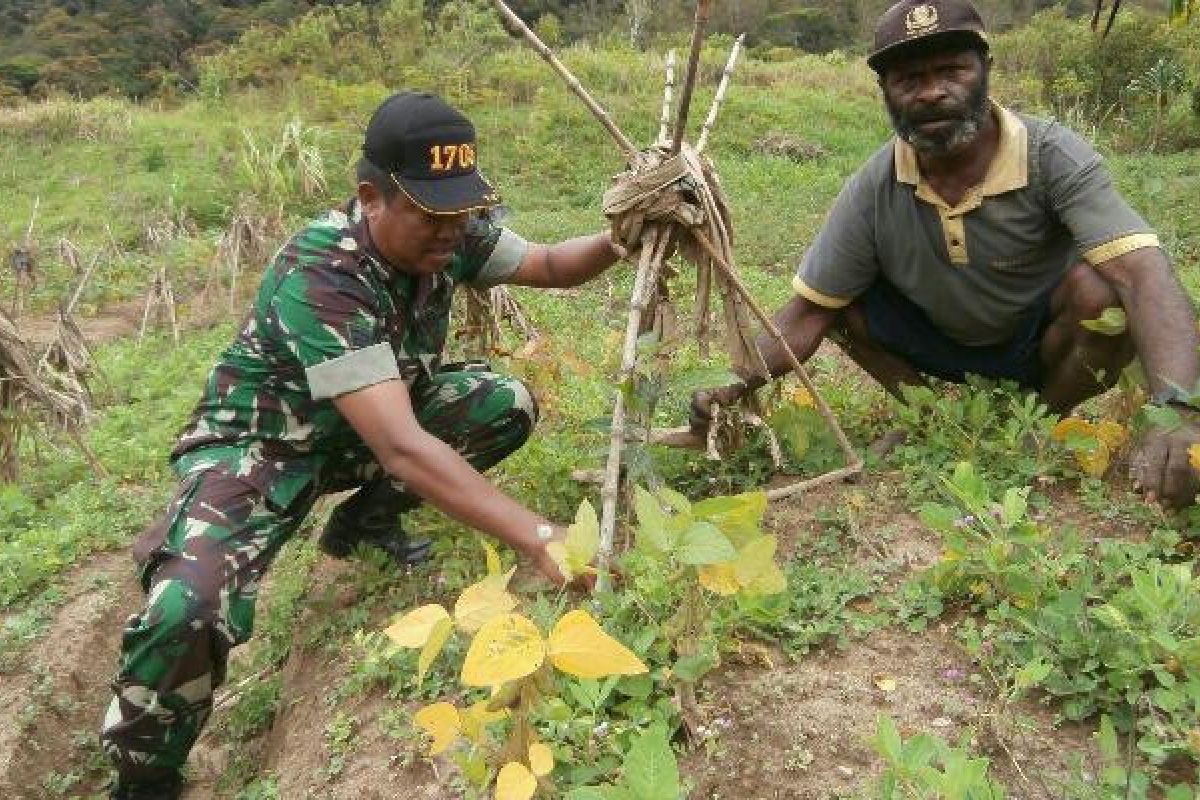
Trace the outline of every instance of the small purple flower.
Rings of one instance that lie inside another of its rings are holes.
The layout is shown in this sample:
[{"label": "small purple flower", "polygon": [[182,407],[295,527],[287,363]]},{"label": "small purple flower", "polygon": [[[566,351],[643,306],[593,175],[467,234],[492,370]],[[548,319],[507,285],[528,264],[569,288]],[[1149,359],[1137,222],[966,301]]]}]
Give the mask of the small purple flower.
[{"label": "small purple flower", "polygon": [[942,676],[946,681],[962,681],[966,676],[964,670],[957,668],[950,668],[943,671]]},{"label": "small purple flower", "polygon": [[968,527],[976,522],[976,517],[973,515],[966,515],[954,521],[955,527],[960,528]]}]

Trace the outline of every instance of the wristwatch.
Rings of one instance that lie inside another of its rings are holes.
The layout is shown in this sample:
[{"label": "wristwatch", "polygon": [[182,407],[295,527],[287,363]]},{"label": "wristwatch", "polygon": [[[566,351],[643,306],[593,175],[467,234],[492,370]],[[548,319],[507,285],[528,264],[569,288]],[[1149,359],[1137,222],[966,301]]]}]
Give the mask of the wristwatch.
[{"label": "wristwatch", "polygon": [[1152,394],[1150,402],[1154,406],[1183,408],[1192,411],[1200,411],[1200,409],[1192,399],[1190,395],[1177,387],[1171,386]]}]

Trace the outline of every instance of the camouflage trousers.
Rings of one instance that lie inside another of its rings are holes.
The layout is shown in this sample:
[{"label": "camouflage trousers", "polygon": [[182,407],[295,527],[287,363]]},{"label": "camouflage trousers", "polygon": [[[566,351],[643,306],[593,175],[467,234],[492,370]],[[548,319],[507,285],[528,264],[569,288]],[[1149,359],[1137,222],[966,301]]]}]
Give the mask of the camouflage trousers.
[{"label": "camouflage trousers", "polygon": [[[333,455],[311,487],[286,508],[279,508],[234,470],[220,467],[203,469],[184,476],[164,516],[142,537],[156,542],[141,563],[141,579],[147,595],[145,607],[126,622],[118,671],[112,685],[114,696],[103,721],[100,736],[103,749],[126,780],[154,780],[180,770],[211,712],[214,690],[223,682],[230,649],[250,639],[259,581],[283,544],[297,531],[319,495],[352,488],[382,477],[382,470],[362,441],[356,446]],[[525,444],[537,419],[537,407],[526,387],[515,379],[484,371],[446,371],[412,387],[413,408],[423,428],[457,449],[478,471],[489,468]]]}]

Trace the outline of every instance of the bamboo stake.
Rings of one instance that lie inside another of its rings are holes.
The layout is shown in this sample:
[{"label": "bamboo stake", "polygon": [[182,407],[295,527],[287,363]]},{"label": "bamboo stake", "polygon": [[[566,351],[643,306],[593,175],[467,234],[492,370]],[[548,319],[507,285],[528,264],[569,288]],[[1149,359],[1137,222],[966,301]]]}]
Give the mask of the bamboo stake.
[{"label": "bamboo stake", "polygon": [[26,247],[31,246],[31,238],[36,218],[40,205],[40,196],[36,196],[34,206],[31,213],[31,217],[26,231],[24,240]]},{"label": "bamboo stake", "polygon": [[656,143],[660,145],[667,145],[670,140],[670,115],[674,86],[676,53],[673,48],[668,54],[665,69],[665,80],[659,132]]},{"label": "bamboo stake", "polygon": [[[692,232],[696,240],[720,269],[757,318],[783,351],[794,373],[813,398],[820,413],[832,429],[840,447],[847,460],[847,466],[842,472],[842,477],[860,473],[864,462],[851,445],[836,417],[812,382],[803,366],[774,322],[753,297],[733,268],[717,251],[703,231],[697,230]],[[811,480],[796,485],[789,494],[793,494],[815,485]],[[833,479],[827,475],[815,480],[826,483]],[[778,494],[783,490],[776,490],[778,498],[788,494]]]},{"label": "bamboo stake", "polygon": [[695,86],[704,34],[708,19],[711,0],[698,0],[695,17],[688,63],[685,74],[671,147],[671,154],[677,154],[681,151],[693,91]]},{"label": "bamboo stake", "polygon": [[624,385],[631,377],[636,365],[636,349],[642,318],[650,293],[656,284],[670,234],[659,226],[653,226],[643,233],[640,257],[631,298],[623,349],[621,365],[611,424],[609,450],[604,483],[601,493],[602,503],[597,565],[597,591],[606,591],[609,583],[609,568],[613,552],[621,457],[625,441],[624,424],[625,420]]},{"label": "bamboo stake", "polygon": [[560,76],[616,141],[623,151],[631,160],[638,154],[638,150],[613,121],[608,114],[593,98],[569,70],[521,19],[501,0],[492,0],[493,4],[508,23],[519,32],[534,49]]},{"label": "bamboo stake", "polygon": [[696,148],[696,153],[702,153],[705,149],[710,132],[719,112],[732,77],[733,71],[745,39],[744,32],[736,40],[724,69],[717,91],[702,129]]}]

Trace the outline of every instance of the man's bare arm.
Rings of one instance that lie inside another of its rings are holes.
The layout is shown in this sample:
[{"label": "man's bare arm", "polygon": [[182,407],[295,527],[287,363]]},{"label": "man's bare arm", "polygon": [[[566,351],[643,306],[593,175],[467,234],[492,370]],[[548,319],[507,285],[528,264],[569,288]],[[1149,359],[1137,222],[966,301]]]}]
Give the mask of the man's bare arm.
[{"label": "man's bare arm", "polygon": [[529,248],[522,262],[506,282],[511,284],[542,288],[571,288],[587,282],[614,264],[624,252],[612,240],[608,232],[570,239],[553,245],[532,244]]},{"label": "man's bare arm", "polygon": [[381,466],[393,477],[403,481],[407,487],[458,521],[492,535],[516,549],[536,556],[543,544],[536,535],[537,526],[547,521],[497,489],[451,447],[422,428],[413,413],[408,390],[401,380],[391,380],[334,398],[334,405],[368,446]]},{"label": "man's bare arm", "polygon": [[[1100,267],[1101,274],[1114,286],[1126,311],[1131,333],[1152,393],[1175,386],[1190,392],[1195,388],[1200,369],[1200,340],[1195,311],[1162,252],[1156,248],[1143,248],[1107,262]],[[1195,501],[1198,484],[1196,472],[1189,463],[1189,448],[1200,441],[1200,414],[1185,411],[1181,426],[1170,430],[1152,426],[1141,435],[1130,460],[1133,478],[1152,501],[1160,500],[1170,506],[1182,507]]]},{"label": "man's bare arm", "polygon": [[1099,271],[1116,289],[1128,316],[1129,328],[1153,393],[1175,385],[1191,392],[1200,376],[1200,334],[1194,309],[1163,253],[1157,248],[1142,248],[1107,262],[1099,267]]}]

